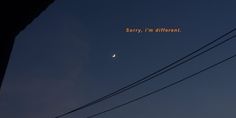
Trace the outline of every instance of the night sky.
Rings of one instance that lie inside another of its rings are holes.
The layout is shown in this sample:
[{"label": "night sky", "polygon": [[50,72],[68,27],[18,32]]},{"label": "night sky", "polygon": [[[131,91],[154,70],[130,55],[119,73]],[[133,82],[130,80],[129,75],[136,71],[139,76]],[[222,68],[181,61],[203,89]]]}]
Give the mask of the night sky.
[{"label": "night sky", "polygon": [[[151,73],[197,49],[203,45],[215,39],[221,35],[236,27],[236,0],[183,0],[121,0],[117,1],[107,0],[88,1],[76,0],[57,0],[51,5],[23,31],[17,36],[15,44],[4,80],[0,96],[0,118],[53,118],[58,115],[64,113],[87,103],[122,87]],[[236,59],[233,59],[213,69],[203,73],[181,84],[177,85],[137,102],[97,117],[99,118],[236,118],[236,96],[235,92],[236,88]],[[190,74],[198,71],[236,53],[236,39],[233,40],[169,72],[134,89],[130,90],[115,97],[80,111],[73,113],[63,118],[82,118],[135,98],[146,93],[164,86],[171,82],[178,80]],[[177,33],[128,33],[124,31],[126,27],[133,28],[162,27],[177,27],[181,28],[181,32]]]}]

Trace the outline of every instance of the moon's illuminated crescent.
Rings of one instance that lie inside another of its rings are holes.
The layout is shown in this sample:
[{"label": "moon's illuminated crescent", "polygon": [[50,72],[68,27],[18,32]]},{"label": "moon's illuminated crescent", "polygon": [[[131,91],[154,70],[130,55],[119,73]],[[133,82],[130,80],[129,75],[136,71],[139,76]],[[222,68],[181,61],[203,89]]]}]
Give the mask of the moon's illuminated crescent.
[{"label": "moon's illuminated crescent", "polygon": [[114,54],[113,53],[112,58],[115,58],[116,56],[116,54]]}]

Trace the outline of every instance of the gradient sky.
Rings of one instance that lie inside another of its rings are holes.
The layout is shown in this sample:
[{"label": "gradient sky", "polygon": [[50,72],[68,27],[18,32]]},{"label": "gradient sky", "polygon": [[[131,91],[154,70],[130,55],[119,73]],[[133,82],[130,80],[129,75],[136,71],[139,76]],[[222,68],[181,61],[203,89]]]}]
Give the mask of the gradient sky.
[{"label": "gradient sky", "polygon": [[[138,79],[139,79],[178,59],[227,32],[236,26],[236,0],[180,0],[176,1],[166,0],[121,0],[117,1],[107,0],[92,1],[72,0],[57,0],[51,5],[22,32],[17,37],[0,95],[0,118],[52,118],[60,114],[85,104]],[[235,110],[236,102],[235,86],[236,80],[236,60],[231,60],[184,83],[173,87],[135,103],[113,111],[100,116],[97,118],[236,118],[236,108]],[[161,76],[157,79],[150,81],[145,84],[113,98],[83,110],[64,117],[67,118],[82,118],[110,107],[124,102],[128,100],[144,94],[149,91],[159,88],[169,83],[184,77],[218,61],[234,54],[236,49],[236,43],[235,39],[190,62],[180,67]],[[127,33],[123,31],[127,27],[177,27],[181,27],[182,33]],[[118,56],[114,59],[111,57],[114,53]]]}]

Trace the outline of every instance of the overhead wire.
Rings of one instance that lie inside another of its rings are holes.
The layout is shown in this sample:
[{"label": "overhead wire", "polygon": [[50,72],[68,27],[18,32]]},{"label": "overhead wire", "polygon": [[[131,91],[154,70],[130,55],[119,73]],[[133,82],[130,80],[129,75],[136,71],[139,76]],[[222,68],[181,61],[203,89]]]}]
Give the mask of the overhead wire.
[{"label": "overhead wire", "polygon": [[111,108],[95,114],[89,116],[86,118],[93,118],[97,116],[101,115],[105,113],[110,112],[114,110],[125,106],[134,102],[136,102],[147,97],[152,95],[156,93],[158,93],[164,90],[173,86],[181,83],[187,80],[192,78],[193,77],[202,73],[219,65],[236,57],[236,54],[234,54],[234,55],[227,58],[214,64],[203,69],[197,72],[186,77],[174,82],[167,85],[163,87],[153,91],[141,96],[131,100],[122,104],[115,106]]},{"label": "overhead wire", "polygon": [[[59,115],[54,118],[59,118],[67,115],[72,113],[76,111],[78,111],[93,105],[110,98],[114,96],[124,92],[128,90],[146,82],[169,71],[199,56],[221,45],[236,37],[236,35],[232,36],[229,38],[222,41],[207,49],[206,50],[199,53],[198,52],[210,46],[218,41],[223,38],[230,34],[236,30],[236,28],[233,29],[217,38],[214,40],[206,44],[194,51],[181,58],[166,66],[136,81],[121,88],[104,96],[97,99],[82,106],[76,108],[60,115]],[[197,53],[199,54],[196,54]],[[195,54],[197,55],[194,55]]]}]

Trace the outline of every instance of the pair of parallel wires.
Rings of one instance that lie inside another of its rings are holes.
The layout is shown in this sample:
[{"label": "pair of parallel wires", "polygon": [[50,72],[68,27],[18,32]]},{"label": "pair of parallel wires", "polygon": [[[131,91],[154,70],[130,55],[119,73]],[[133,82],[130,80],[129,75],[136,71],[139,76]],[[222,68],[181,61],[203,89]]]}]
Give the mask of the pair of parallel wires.
[{"label": "pair of parallel wires", "polygon": [[[233,35],[223,40],[224,37],[226,37],[236,31],[236,27],[228,32],[220,36],[214,40],[206,44],[194,51],[179,59],[160,69],[142,78],[119,89],[99,98],[84,105],[76,108],[70,111],[64,113],[53,118],[60,118],[70,114],[74,112],[79,111],[86,108],[111,98],[133,88],[157,77],[169,71],[174,69],[179,66],[184,64],[190,61],[219,46],[235,38],[236,36],[236,35]],[[168,88],[177,84],[179,84],[199,74],[210,69],[219,65],[236,57],[236,54],[235,54],[231,56],[214,64],[203,69],[195,73],[176,81],[156,90],[150,92],[146,94],[136,98],[128,101],[122,104],[112,107],[108,109],[91,115],[86,118],[92,118],[117,109],[142,99],[154,94],[162,91]]]}]

